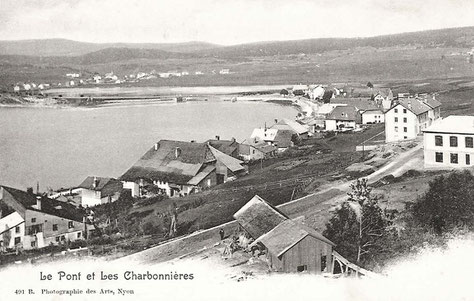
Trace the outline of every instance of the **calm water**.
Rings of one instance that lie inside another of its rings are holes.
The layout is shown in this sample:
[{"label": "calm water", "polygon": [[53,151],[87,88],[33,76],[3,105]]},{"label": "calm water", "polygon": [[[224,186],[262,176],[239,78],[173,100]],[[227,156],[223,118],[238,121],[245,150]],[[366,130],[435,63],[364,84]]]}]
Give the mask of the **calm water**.
[{"label": "calm water", "polygon": [[248,137],[254,127],[263,126],[264,122],[272,123],[275,118],[292,118],[297,114],[294,108],[265,103],[254,103],[211,101],[205,102],[122,106],[118,105],[109,107],[80,109],[76,108],[57,109],[49,108],[0,108],[0,184],[21,188],[36,187],[36,181],[40,181],[40,190],[44,191],[48,187],[57,188],[78,185],[87,175],[107,176],[118,177],[124,172],[159,139],[194,140],[201,142],[218,135],[223,139],[234,137],[239,141]]}]

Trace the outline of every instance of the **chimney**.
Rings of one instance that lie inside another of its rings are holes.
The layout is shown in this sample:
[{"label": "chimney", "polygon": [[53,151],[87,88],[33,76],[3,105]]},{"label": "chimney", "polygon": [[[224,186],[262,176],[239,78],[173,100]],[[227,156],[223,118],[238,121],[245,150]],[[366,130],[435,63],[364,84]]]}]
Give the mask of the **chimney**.
[{"label": "chimney", "polygon": [[231,139],[232,142],[235,142],[236,140],[233,136]]},{"label": "chimney", "polygon": [[155,151],[157,151],[159,147],[159,144],[157,143],[155,143],[154,148]]},{"label": "chimney", "polygon": [[220,136],[216,135],[215,138],[216,140],[220,140]]},{"label": "chimney", "polygon": [[275,123],[278,123],[278,119],[274,119]]},{"label": "chimney", "polygon": [[178,147],[176,147],[175,150],[175,158],[177,159],[181,154],[182,150]]},{"label": "chimney", "polygon": [[41,210],[42,201],[41,198],[42,198],[41,196],[37,196],[36,199],[36,208],[37,210]]},{"label": "chimney", "polygon": [[96,176],[95,178],[94,176],[93,184],[93,188],[97,188],[99,181]]}]

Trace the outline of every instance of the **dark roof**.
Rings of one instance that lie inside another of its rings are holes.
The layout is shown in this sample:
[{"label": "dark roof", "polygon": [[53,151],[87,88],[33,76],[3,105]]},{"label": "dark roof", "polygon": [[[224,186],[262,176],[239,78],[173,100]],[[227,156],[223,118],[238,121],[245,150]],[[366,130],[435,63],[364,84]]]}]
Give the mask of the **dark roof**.
[{"label": "dark roof", "polygon": [[441,106],[441,103],[435,99],[431,98],[427,98],[426,100],[425,98],[425,103],[433,109],[438,107]]},{"label": "dark roof", "polygon": [[278,148],[284,148],[291,147],[292,145],[292,139],[294,132],[289,130],[278,130],[275,137],[273,141]]},{"label": "dark roof", "polygon": [[51,199],[41,195],[41,209],[35,208],[37,204],[37,197],[35,194],[31,194],[24,191],[9,187],[1,186],[4,190],[8,192],[14,199],[14,200],[22,205],[28,210],[32,210],[41,212],[55,216],[60,217],[71,220],[82,222],[83,218],[84,212],[73,205],[56,200]]},{"label": "dark roof", "polygon": [[333,109],[333,110],[328,116],[326,119],[329,120],[334,120],[353,121],[357,121],[359,118],[357,109],[353,106],[338,106]]},{"label": "dark roof", "polygon": [[229,140],[211,140],[211,139],[204,142],[209,144],[216,149],[230,156],[233,155],[238,148],[239,144],[237,143],[235,139]]},{"label": "dark roof", "polygon": [[261,242],[273,255],[279,257],[304,238],[310,236],[333,246],[335,246],[335,244],[315,230],[307,226],[289,219],[282,222],[270,231],[257,239],[257,242]]},{"label": "dark roof", "polygon": [[288,219],[286,216],[268,203],[257,195],[256,195],[238,211],[233,216],[244,229],[255,239],[256,239],[273,229],[284,220]]},{"label": "dark roof", "polygon": [[126,172],[119,179],[129,181],[135,181],[139,179],[161,180],[165,180],[172,183],[185,184],[200,172],[204,164],[215,161],[216,159],[210,150],[207,144],[190,142],[162,140],[157,144],[148,151]]},{"label": "dark roof", "polygon": [[402,105],[403,107],[412,112],[416,115],[419,115],[424,113],[427,112],[432,109],[430,106],[423,101],[419,99],[415,98],[403,98],[398,100],[398,104]]},{"label": "dark roof", "polygon": [[220,162],[233,172],[237,172],[245,170],[243,169],[245,168],[241,165],[244,161],[239,160],[216,149],[211,146],[209,146],[210,149],[216,160]]},{"label": "dark roof", "polygon": [[[83,188],[91,190],[100,191],[111,181],[116,180],[111,178],[103,177],[99,177],[89,176],[77,187],[82,188]],[[94,181],[97,180],[97,184],[94,188]]]}]

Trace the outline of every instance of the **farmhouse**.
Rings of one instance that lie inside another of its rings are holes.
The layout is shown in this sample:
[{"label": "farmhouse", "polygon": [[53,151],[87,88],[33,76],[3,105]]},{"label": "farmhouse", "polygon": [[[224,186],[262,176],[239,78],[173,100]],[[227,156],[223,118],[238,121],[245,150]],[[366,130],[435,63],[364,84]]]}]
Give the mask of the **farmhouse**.
[{"label": "farmhouse", "polygon": [[435,121],[440,118],[440,109],[441,103],[434,99],[426,98],[402,98],[397,101],[394,106],[385,113],[385,126],[386,142],[393,142],[416,138],[423,130],[429,126]]},{"label": "farmhouse", "polygon": [[305,126],[295,121],[287,119],[282,119],[278,121],[270,128],[274,129],[291,131],[295,134],[301,139],[308,139],[309,137],[309,132],[308,127]]},{"label": "farmhouse", "polygon": [[472,166],[472,159],[474,159],[474,116],[449,116],[444,119],[440,120],[423,130],[424,134],[424,159],[425,167],[446,168],[455,168],[468,167]]},{"label": "farmhouse", "polygon": [[291,220],[286,216],[257,195],[256,195],[233,216],[238,222],[255,240],[254,245],[260,244],[266,249],[268,263],[272,270],[289,273],[302,272],[309,272],[319,274],[325,272],[332,272],[332,250],[335,244],[313,229],[293,220]]},{"label": "farmhouse", "polygon": [[275,156],[277,151],[276,147],[268,144],[263,141],[256,139],[249,138],[249,139],[243,141],[239,146],[239,157],[246,161],[251,161],[265,159]]},{"label": "farmhouse", "polygon": [[42,196],[38,196],[31,193],[4,186],[0,186],[0,202],[1,206],[0,215],[0,248],[4,250],[13,248],[26,249],[33,249],[53,245],[86,238],[94,230],[94,226],[85,222],[85,212],[76,208],[75,206]]},{"label": "farmhouse", "polygon": [[96,177],[89,176],[78,186],[81,197],[81,205],[84,207],[90,207],[107,203],[116,201],[118,199],[123,188],[122,182],[112,178]]},{"label": "farmhouse", "polygon": [[251,139],[255,139],[255,142],[263,141],[270,145],[275,146],[279,152],[283,152],[290,147],[294,146],[293,137],[294,139],[294,132],[290,130],[284,130],[272,128],[268,128],[255,128],[251,135]]},{"label": "farmhouse", "polygon": [[124,184],[124,189],[131,189],[133,196],[141,195],[142,190],[147,184],[152,185],[158,188],[160,192],[171,197],[190,194],[226,181],[228,179],[246,172],[245,168],[240,165],[242,162],[221,152],[205,143],[200,143],[166,140],[162,140],[157,143],[148,151],[127,171],[119,178]]},{"label": "farmhouse", "polygon": [[336,106],[328,116],[325,122],[325,129],[328,131],[332,131],[341,130],[349,128],[355,129],[356,125],[361,123],[361,117],[359,111],[353,106]]}]

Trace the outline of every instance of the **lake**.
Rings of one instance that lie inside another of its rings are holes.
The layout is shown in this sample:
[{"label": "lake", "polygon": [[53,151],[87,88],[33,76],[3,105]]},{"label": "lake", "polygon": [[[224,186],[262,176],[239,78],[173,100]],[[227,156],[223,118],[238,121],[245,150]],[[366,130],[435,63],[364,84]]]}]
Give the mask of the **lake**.
[{"label": "lake", "polygon": [[24,108],[0,107],[0,184],[23,189],[36,186],[38,180],[42,192],[48,187],[57,188],[79,185],[88,175],[118,177],[142,156],[153,144],[161,139],[168,139],[203,142],[218,135],[223,139],[236,138],[239,142],[250,136],[253,128],[273,123],[275,118],[294,118],[297,113],[295,108],[260,102],[227,102],[218,100],[205,102],[134,104],[116,104],[107,107],[87,108]]}]

